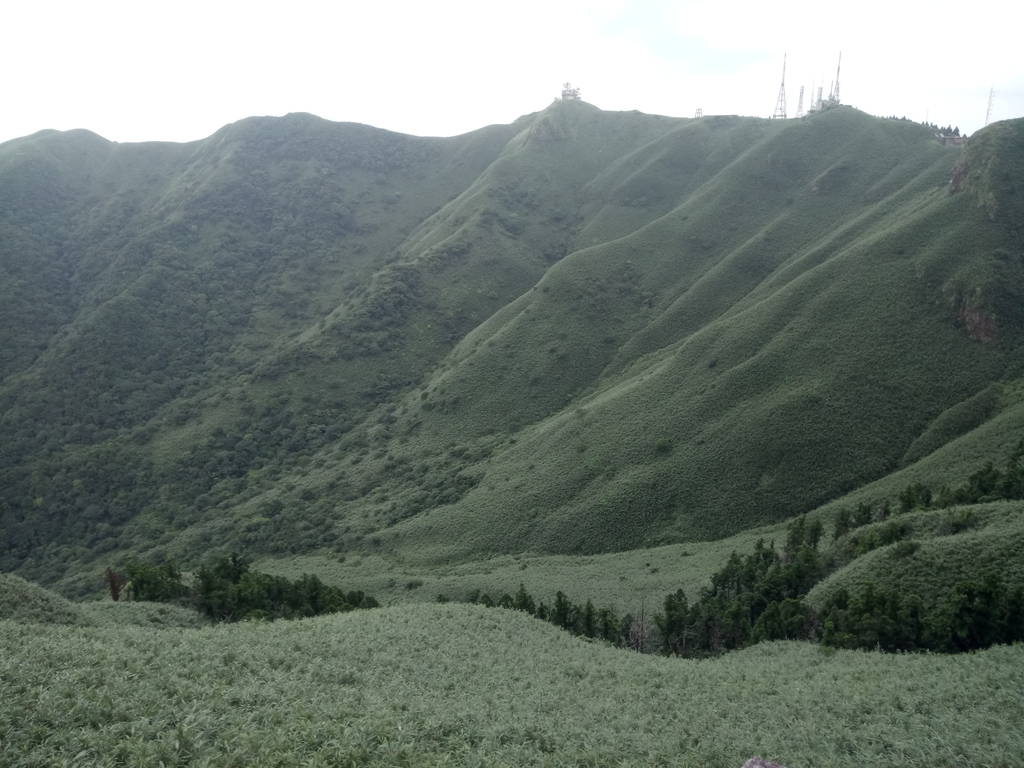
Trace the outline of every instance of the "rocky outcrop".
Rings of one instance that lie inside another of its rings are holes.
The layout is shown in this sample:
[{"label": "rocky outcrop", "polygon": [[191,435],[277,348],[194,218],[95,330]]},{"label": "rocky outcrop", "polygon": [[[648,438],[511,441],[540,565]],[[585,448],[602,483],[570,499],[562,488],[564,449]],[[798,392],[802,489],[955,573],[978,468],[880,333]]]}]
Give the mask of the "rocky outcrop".
[{"label": "rocky outcrop", "polygon": [[952,173],[952,178],[949,185],[949,194],[952,195],[961,191],[966,184],[969,170],[968,164],[964,155],[961,155],[961,157],[954,166]]},{"label": "rocky outcrop", "polygon": [[785,768],[785,767],[773,762],[767,761],[763,758],[759,756],[755,756],[747,761],[742,768]]}]

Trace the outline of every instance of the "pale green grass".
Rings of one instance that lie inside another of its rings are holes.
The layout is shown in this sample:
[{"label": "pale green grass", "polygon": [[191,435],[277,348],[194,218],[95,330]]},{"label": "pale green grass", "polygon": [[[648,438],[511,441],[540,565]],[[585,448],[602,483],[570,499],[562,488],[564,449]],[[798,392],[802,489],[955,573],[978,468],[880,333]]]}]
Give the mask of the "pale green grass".
[{"label": "pale green grass", "polygon": [[1024,749],[1024,647],[1001,647],[958,657],[880,655],[855,652],[823,653],[812,645],[773,643],[705,662],[643,656],[581,641],[522,614],[473,606],[408,606],[294,622],[224,626],[200,630],[48,627],[0,621],[0,764],[23,766],[281,766],[285,765],[648,766],[737,766],[756,753],[795,768],[885,766],[1012,766]]},{"label": "pale green grass", "polygon": [[466,600],[475,590],[497,599],[503,593],[514,594],[521,583],[535,599],[551,604],[558,590],[580,605],[591,599],[597,607],[611,607],[620,614],[638,614],[643,607],[649,614],[661,610],[664,597],[682,587],[693,600],[710,581],[711,575],[722,567],[733,551],[745,555],[759,538],[784,544],[785,525],[747,531],[719,541],[657,547],[651,549],[585,556],[520,554],[502,555],[458,564],[433,566],[402,562],[401,558],[372,555],[349,555],[339,562],[337,557],[303,556],[261,559],[253,566],[261,571],[294,579],[305,573],[315,574],[326,583],[348,589],[361,589],[385,604],[431,602],[440,594],[457,601]]},{"label": "pale green grass", "polygon": [[62,624],[79,624],[84,622],[84,614],[80,606],[32,582],[27,581],[13,574],[0,573],[0,619],[10,619],[16,621]]},{"label": "pale green grass", "polygon": [[85,622],[91,625],[112,627],[123,626],[136,626],[156,629],[179,628],[198,628],[206,625],[210,622],[193,608],[152,602],[115,602],[108,600],[91,602],[80,604]]},{"label": "pale green grass", "polygon": [[26,581],[15,575],[0,573],[0,619],[29,623],[111,627],[131,625],[154,628],[193,628],[203,626],[208,622],[190,607],[147,602],[114,602],[108,599],[84,603],[74,603],[34,583]]},{"label": "pale green grass", "polygon": [[[878,586],[920,596],[928,606],[934,605],[961,581],[977,581],[989,570],[994,570],[1009,587],[1024,584],[1024,502],[1016,501],[976,505],[908,514],[862,528],[864,532],[893,523],[906,525],[905,539],[912,539],[919,545],[915,552],[901,555],[898,545],[894,544],[877,549],[859,557],[815,586],[808,595],[808,603],[818,608],[841,587],[853,593],[872,581]],[[949,522],[958,517],[966,529],[953,535],[949,535]]]}]

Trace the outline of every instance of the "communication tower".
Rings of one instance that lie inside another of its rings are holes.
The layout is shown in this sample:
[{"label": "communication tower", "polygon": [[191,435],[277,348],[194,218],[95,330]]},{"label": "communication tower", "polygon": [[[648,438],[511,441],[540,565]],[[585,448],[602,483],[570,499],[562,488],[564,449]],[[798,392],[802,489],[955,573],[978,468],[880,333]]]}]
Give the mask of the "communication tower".
[{"label": "communication tower", "polygon": [[990,88],[990,92],[985,122],[985,127],[989,124],[991,117],[993,105],[994,97],[994,88]]},{"label": "communication tower", "polygon": [[773,119],[786,119],[785,77],[786,57],[784,53],[784,63],[783,67],[782,80],[775,110],[773,115]]},{"label": "communication tower", "polygon": [[703,116],[702,109],[703,108],[697,108],[695,112],[695,118],[700,118]]},{"label": "communication tower", "polygon": [[561,96],[562,100],[581,100],[580,89],[578,88],[573,88],[570,82],[564,82]]},{"label": "communication tower", "polygon": [[834,91],[830,97],[830,102],[836,104],[840,103],[840,82],[839,77],[841,65],[841,53],[840,51],[835,83],[834,87]]},{"label": "communication tower", "polygon": [[804,86],[801,86],[799,95],[797,115],[796,116],[799,120],[804,114],[803,108],[804,92]]}]

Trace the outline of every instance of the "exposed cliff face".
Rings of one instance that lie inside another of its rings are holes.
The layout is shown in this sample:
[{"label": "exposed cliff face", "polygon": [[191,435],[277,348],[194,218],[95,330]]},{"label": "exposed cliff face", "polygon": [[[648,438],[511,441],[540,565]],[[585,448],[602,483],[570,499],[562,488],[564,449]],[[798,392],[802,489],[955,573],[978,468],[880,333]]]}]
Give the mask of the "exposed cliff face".
[{"label": "exposed cliff face", "polygon": [[998,327],[994,314],[987,308],[988,298],[979,286],[968,293],[964,293],[955,289],[951,286],[947,285],[944,291],[958,323],[973,340],[985,343],[993,341],[998,337]]},{"label": "exposed cliff face", "polygon": [[952,172],[952,178],[949,185],[949,192],[951,195],[961,192],[966,186],[969,175],[969,164],[964,154],[962,154],[955,165]]},{"label": "exposed cliff face", "polygon": [[950,195],[969,191],[984,209],[990,219],[1008,226],[1013,234],[1020,235],[1024,226],[1024,190],[1020,176],[1024,170],[1024,127],[1019,119],[995,123],[981,130],[969,139],[954,167],[949,187]]},{"label": "exposed cliff face", "polygon": [[1001,327],[1021,320],[1021,305],[1024,300],[1024,193],[1024,163],[1024,128],[1019,121],[1004,121],[987,127],[970,138],[954,165],[948,189],[950,195],[963,195],[990,223],[972,244],[973,255],[965,255],[957,272],[943,287],[943,294],[958,323],[973,340],[989,343],[999,337]]}]

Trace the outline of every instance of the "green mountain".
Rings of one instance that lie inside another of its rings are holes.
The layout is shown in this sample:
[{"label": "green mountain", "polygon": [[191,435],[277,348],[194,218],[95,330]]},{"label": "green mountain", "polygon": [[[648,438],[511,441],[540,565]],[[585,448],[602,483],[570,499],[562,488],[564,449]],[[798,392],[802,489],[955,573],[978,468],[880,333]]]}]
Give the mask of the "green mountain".
[{"label": "green mountain", "polygon": [[863,494],[894,496],[908,481],[956,485],[989,460],[1002,464],[1020,436],[1024,276],[1023,121],[996,122],[960,148],[941,147],[921,125],[874,118],[844,106],[790,122],[719,116],[692,120],[602,111],[582,102],[558,102],[539,113],[454,138],[426,139],[301,115],[243,120],[193,144],[114,144],[85,131],[45,132],[0,145],[0,568],[74,592],[96,590],[95,565],[132,554],[198,565],[232,549],[266,555],[359,553],[426,565],[478,560],[497,554],[597,554],[724,538]]}]

